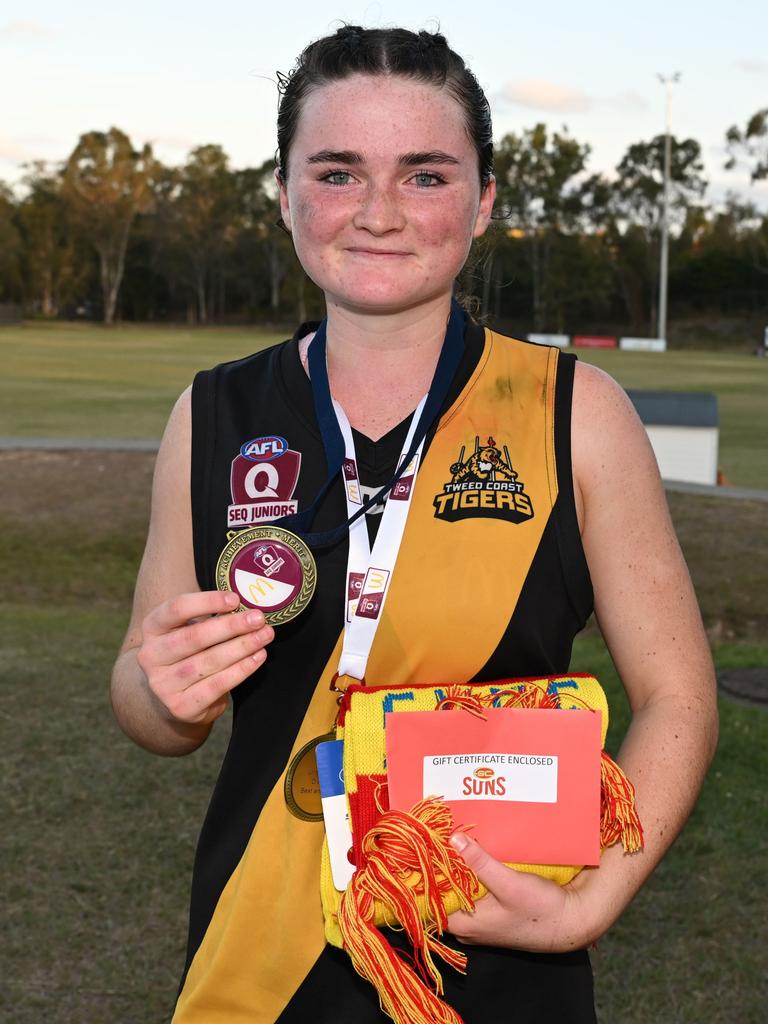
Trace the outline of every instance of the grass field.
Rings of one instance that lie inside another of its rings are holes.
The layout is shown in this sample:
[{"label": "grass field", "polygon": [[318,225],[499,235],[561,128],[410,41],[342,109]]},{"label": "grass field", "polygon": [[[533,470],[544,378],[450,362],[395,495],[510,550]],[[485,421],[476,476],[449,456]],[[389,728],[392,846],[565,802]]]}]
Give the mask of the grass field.
[{"label": "grass field", "polygon": [[[106,329],[96,325],[31,323],[25,326],[0,328],[0,436],[148,438],[159,438],[174,399],[191,381],[196,370],[255,351],[285,337],[248,328],[183,329],[176,327],[135,326]],[[748,355],[684,350],[660,354],[581,349],[579,357],[605,368],[625,387],[714,391],[720,399],[720,466],[734,485],[768,489],[768,362]]]},{"label": "grass field", "polygon": [[[9,1024],[154,1024],[168,1021],[184,952],[187,904],[194,845],[228,736],[226,720],[197,754],[178,760],[159,759],[132,746],[112,722],[107,694],[109,672],[125,623],[146,523],[152,456],[139,453],[0,452],[0,559],[5,584],[0,612],[0,659],[4,699],[0,715],[3,830],[0,834],[0,884],[5,895],[0,937],[0,1020]],[[694,815],[675,847],[622,920],[600,943],[594,958],[600,1024],[762,1024],[768,992],[764,967],[768,922],[759,905],[768,880],[764,779],[768,776],[768,711],[723,701],[720,750]],[[698,589],[718,666],[768,664],[768,589],[765,585],[765,560],[754,557],[764,537],[765,504],[671,494],[672,513]],[[590,627],[577,643],[573,666],[597,673],[608,690],[613,715],[608,748],[615,750],[629,715],[613,667],[597,632]],[[56,494],[55,505],[40,496]]]}]

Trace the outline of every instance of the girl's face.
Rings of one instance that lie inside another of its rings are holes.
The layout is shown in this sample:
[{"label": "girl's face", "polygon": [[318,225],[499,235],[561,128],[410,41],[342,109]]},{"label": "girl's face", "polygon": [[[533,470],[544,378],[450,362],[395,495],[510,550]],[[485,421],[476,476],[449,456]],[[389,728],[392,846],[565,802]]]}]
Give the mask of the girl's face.
[{"label": "girl's face", "polygon": [[394,313],[450,293],[454,279],[465,262],[472,240],[486,230],[495,194],[494,180],[481,192],[476,151],[467,135],[461,106],[444,90],[396,76],[353,76],[315,89],[305,100],[290,151],[288,181],[280,184],[281,211],[305,271],[326,294],[327,303],[362,312]]}]

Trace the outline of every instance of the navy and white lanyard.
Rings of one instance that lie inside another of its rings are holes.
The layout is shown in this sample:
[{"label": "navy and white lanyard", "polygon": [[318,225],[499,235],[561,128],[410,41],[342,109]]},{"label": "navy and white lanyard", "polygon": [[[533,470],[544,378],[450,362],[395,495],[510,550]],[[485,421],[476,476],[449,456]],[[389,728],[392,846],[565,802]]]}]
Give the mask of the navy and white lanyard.
[{"label": "navy and white lanyard", "polygon": [[[349,530],[349,549],[346,584],[344,644],[338,673],[363,680],[369,655],[400,547],[426,435],[439,416],[464,352],[464,314],[460,306],[453,300],[445,338],[429,390],[414,412],[406,440],[394,474],[378,492],[363,501],[351,428],[343,409],[331,397],[326,356],[326,320],[321,323],[309,347],[308,365],[316,415],[326,456],[327,479],[312,505],[303,512],[277,520],[277,525],[298,533],[312,549],[331,546]],[[310,532],[319,505],[341,471],[344,478],[347,507],[347,520],[330,531]],[[365,513],[385,496],[390,491],[372,552],[369,544]]]},{"label": "navy and white lanyard", "polygon": [[[365,676],[368,659],[392,578],[415,488],[415,482],[424,443],[424,436],[407,462],[420,417],[429,396],[425,395],[414,412],[398,466],[405,464],[404,472],[390,489],[372,551],[370,545],[367,524],[364,517],[356,518],[349,529],[349,543],[346,584],[346,602],[343,646],[337,673],[362,680]],[[351,521],[363,503],[352,430],[342,407],[334,401],[334,407],[345,444],[343,470],[348,517]]]}]

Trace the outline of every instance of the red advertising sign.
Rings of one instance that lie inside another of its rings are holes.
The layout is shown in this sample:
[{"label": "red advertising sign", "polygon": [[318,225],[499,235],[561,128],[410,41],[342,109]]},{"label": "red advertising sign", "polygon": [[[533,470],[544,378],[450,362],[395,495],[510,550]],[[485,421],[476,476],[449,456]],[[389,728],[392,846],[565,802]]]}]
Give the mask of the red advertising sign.
[{"label": "red advertising sign", "polygon": [[577,335],[572,337],[572,343],[574,347],[591,348],[618,348],[618,342],[616,337],[606,336],[594,336],[590,335],[580,336]]}]

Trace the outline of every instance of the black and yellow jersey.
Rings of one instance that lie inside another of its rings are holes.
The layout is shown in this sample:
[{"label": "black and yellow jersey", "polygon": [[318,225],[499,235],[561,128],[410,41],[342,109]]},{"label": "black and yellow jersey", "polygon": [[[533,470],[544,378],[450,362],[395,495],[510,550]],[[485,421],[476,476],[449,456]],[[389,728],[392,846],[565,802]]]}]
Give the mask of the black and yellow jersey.
[{"label": "black and yellow jersey", "polygon": [[[567,672],[573,639],[592,611],[592,591],[575,513],[570,456],[570,419],[574,358],[555,349],[509,339],[466,319],[464,356],[439,420],[427,438],[407,526],[368,665],[368,684],[440,684]],[[174,1024],[384,1024],[374,988],[357,976],[344,952],[325,945],[318,884],[323,824],[303,821],[289,813],[283,795],[284,773],[295,751],[333,726],[337,701],[328,686],[338,664],[346,603],[347,540],[315,552],[319,579],[312,603],[298,618],[278,628],[265,665],[234,691],[232,734],[201,834],[194,869],[187,959]],[[309,382],[299,360],[298,340],[314,327],[305,324],[289,342],[197,375],[193,389],[192,502],[196,571],[201,589],[213,589],[216,563],[230,531],[309,507],[322,487],[327,469]],[[586,952],[549,956],[473,946],[466,977],[444,970],[445,997],[468,1024],[594,1021],[591,972]],[[355,434],[362,484],[382,487],[392,475],[407,425],[402,424],[375,443]],[[329,530],[347,518],[341,478],[322,501],[312,529]]]}]

